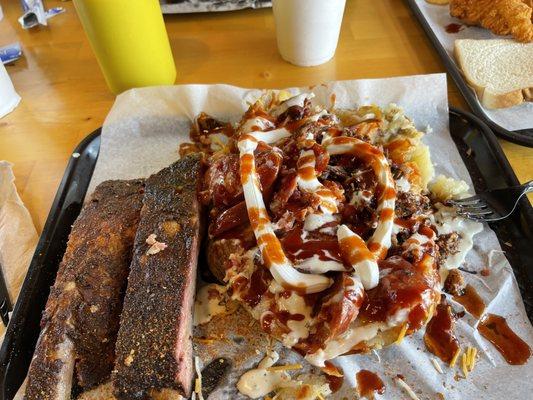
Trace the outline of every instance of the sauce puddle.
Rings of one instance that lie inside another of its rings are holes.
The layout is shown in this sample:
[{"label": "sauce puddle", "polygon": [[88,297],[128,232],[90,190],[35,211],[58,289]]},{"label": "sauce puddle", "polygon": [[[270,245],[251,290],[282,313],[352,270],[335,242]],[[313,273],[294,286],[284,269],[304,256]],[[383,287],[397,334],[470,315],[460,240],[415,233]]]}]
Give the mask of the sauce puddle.
[{"label": "sauce puddle", "polygon": [[370,371],[366,370],[361,370],[356,374],[357,388],[360,397],[365,397],[368,399],[373,399],[376,393],[382,395],[385,391],[385,386],[383,382],[378,375]]},{"label": "sauce puddle", "polygon": [[[489,313],[482,318],[478,326],[478,330],[482,336],[495,346],[495,347],[509,364],[514,365],[524,365],[531,356],[531,347],[521,339],[509,326],[504,317]],[[483,300],[471,285],[467,285],[464,294],[460,296],[454,296],[454,300],[463,305],[468,312],[478,319],[480,319],[486,307]]]},{"label": "sauce puddle", "polygon": [[464,306],[465,309],[477,319],[480,319],[486,307],[483,300],[476,291],[474,287],[469,284],[465,287],[464,293],[460,296],[453,296],[453,299],[459,303]]},{"label": "sauce puddle", "polygon": [[519,336],[514,333],[508,325],[506,319],[500,316],[488,313],[483,319],[478,326],[478,330],[482,336],[494,345],[510,365],[524,365],[531,356],[531,349],[528,344],[523,341]]},{"label": "sauce puddle", "polygon": [[464,26],[460,24],[455,23],[451,23],[445,26],[445,31],[448,33],[457,33],[465,28],[464,27]]},{"label": "sauce puddle", "polygon": [[439,358],[444,362],[449,364],[460,349],[459,343],[454,333],[454,329],[455,319],[452,313],[451,307],[445,302],[441,302],[437,307],[434,315],[427,325],[425,334],[424,335],[424,341],[427,349]]}]

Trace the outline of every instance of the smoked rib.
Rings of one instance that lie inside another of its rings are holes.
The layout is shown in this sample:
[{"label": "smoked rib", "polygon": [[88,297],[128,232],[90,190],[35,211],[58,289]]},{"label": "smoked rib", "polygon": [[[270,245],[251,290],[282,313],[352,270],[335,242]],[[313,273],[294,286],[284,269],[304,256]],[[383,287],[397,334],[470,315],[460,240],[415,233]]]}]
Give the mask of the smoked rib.
[{"label": "smoked rib", "polygon": [[41,321],[42,330],[28,374],[28,382],[24,398],[28,400],[62,400],[71,398],[71,388],[76,386],[84,390],[94,387],[109,379],[114,363],[114,347],[119,326],[118,322],[131,259],[132,248],[141,210],[144,184],[142,180],[126,181],[108,181],[99,185],[73,225],[65,253],[62,260]]},{"label": "smoked rib", "polygon": [[[197,261],[201,236],[201,209],[197,196],[201,178],[201,156],[194,154],[182,159],[147,179],[140,222],[135,241],[134,250],[117,343],[117,354],[113,380],[116,396],[120,399],[145,399],[158,394],[173,395],[179,393],[186,396],[190,394],[194,368],[193,368],[191,335]],[[159,250],[152,247],[155,239],[160,245]]]}]

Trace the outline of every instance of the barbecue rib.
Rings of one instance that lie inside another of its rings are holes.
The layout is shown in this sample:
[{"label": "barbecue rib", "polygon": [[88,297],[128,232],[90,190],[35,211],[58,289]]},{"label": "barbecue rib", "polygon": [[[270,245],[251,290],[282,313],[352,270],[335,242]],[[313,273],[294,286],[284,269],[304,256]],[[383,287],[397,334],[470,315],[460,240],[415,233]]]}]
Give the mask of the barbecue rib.
[{"label": "barbecue rib", "polygon": [[131,258],[132,249],[142,204],[143,180],[127,181],[108,181],[99,185],[73,226],[65,254],[61,263],[41,321],[42,330],[30,368],[25,396],[26,400],[58,400],[71,398],[71,388],[76,385],[85,390],[96,386],[109,379],[114,361],[114,347],[119,325],[118,321]]},{"label": "barbecue rib", "polygon": [[115,394],[119,399],[143,399],[163,393],[167,395],[180,393],[186,396],[190,395],[193,372],[191,332],[197,261],[200,243],[200,207],[197,195],[201,178],[201,158],[197,153],[182,159],[147,179],[141,218],[135,240],[134,251],[116,347],[116,361],[113,379]]}]

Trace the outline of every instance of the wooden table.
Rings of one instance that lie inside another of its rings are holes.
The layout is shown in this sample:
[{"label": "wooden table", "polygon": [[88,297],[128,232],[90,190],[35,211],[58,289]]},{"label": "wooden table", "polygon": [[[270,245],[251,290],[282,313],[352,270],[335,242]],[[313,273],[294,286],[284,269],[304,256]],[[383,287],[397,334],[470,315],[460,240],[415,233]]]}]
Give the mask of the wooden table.
[{"label": "wooden table", "polygon": [[[306,85],[332,80],[382,77],[445,72],[444,68],[431,44],[404,2],[397,0],[348,0],[336,58],[321,66],[306,69],[293,66],[281,60],[276,48],[274,23],[270,9],[242,11],[212,14],[172,15],[165,18],[178,71],[177,83],[227,83],[247,87],[269,88]],[[21,13],[18,1],[2,2],[5,16],[0,23],[0,46],[19,40],[23,48],[24,58],[6,68],[23,100],[16,110],[0,120],[0,159],[13,161],[17,187],[34,220],[38,230],[42,229],[71,151],[82,138],[101,125],[114,100],[114,96],[109,92],[71,2],[46,0],[46,7],[64,6],[68,11],[48,21],[50,26],[24,31],[16,21]],[[533,150],[501,140],[504,150],[521,182],[533,179]],[[461,108],[468,108],[451,80],[449,86],[450,103]]]}]

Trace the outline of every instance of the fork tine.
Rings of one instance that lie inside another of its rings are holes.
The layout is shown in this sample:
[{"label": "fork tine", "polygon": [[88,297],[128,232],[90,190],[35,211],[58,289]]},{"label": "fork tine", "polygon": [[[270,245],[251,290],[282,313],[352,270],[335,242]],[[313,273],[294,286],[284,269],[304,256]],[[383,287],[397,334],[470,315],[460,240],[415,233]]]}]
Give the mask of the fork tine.
[{"label": "fork tine", "polygon": [[485,209],[489,207],[485,202],[481,201],[479,202],[474,204],[456,205],[452,205],[458,210],[460,210],[464,212],[470,212],[470,211],[474,212]]},{"label": "fork tine", "polygon": [[491,222],[499,220],[503,218],[499,215],[493,214],[489,215],[475,216],[463,216],[466,218],[473,221],[480,222]]},{"label": "fork tine", "polygon": [[471,212],[466,212],[462,211],[458,212],[458,215],[462,216],[471,217],[481,217],[488,216],[494,214],[494,211],[490,209],[485,209],[483,210]]},{"label": "fork tine", "polygon": [[488,209],[490,210],[489,206],[485,203],[481,202],[474,205],[456,206],[458,211],[460,211],[464,213],[478,213],[484,211]]},{"label": "fork tine", "polygon": [[461,205],[473,204],[478,203],[482,199],[477,195],[469,197],[468,198],[458,199],[449,200],[449,201],[451,204],[460,206]]}]

